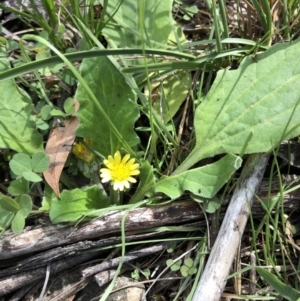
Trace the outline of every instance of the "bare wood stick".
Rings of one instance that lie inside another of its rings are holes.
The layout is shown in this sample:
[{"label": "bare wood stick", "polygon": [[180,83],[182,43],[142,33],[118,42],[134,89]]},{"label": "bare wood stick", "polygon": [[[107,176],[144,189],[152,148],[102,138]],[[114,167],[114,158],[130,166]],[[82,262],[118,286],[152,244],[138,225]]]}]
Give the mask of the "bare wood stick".
[{"label": "bare wood stick", "polygon": [[[233,195],[224,218],[222,225],[210,255],[202,276],[193,297],[193,301],[219,301],[226,283],[226,277],[227,277],[235,255],[243,234],[244,230],[250,211],[254,196],[261,182],[264,171],[268,161],[268,156],[265,156],[255,165],[236,188]],[[261,154],[250,155],[244,170],[259,160],[261,156]]]},{"label": "bare wood stick", "polygon": [[[5,276],[9,276],[29,270],[35,269],[46,265],[51,262],[61,259],[71,257],[69,256],[74,256],[80,252],[102,247],[116,244],[121,242],[121,237],[112,237],[107,239],[102,239],[95,241],[82,241],[63,247],[58,247],[50,250],[46,250],[42,252],[20,260],[13,260],[7,268],[0,267],[0,279]],[[162,235],[166,234],[163,232],[154,232],[150,233],[146,233],[138,235],[130,235],[126,236],[126,242],[149,239],[153,237],[157,238]],[[201,227],[199,222],[195,226],[193,223],[191,230],[196,226]]]},{"label": "bare wood stick", "polygon": [[[24,286],[29,285],[33,283],[38,280],[43,279],[45,276],[46,271],[46,267],[32,270],[14,275],[11,277],[7,277],[0,279],[0,296],[2,296],[18,289]],[[94,258],[99,256],[99,252],[89,253],[83,254],[63,260],[58,261],[51,264],[51,274],[55,274],[63,270],[76,266]]]},{"label": "bare wood stick", "polygon": [[118,257],[104,262],[100,264],[89,267],[83,270],[82,273],[83,277],[88,277],[94,274],[101,272],[101,271],[115,267],[119,264],[122,259],[124,263],[125,263],[141,257],[160,252],[167,248],[167,243],[163,243],[159,244],[148,247],[134,251],[130,252],[123,257]]},{"label": "bare wood stick", "polygon": [[[88,223],[77,226],[51,226],[44,228],[40,228],[14,235],[4,236],[0,244],[0,260],[11,258],[31,253],[37,250],[40,251],[77,242],[81,240],[85,240],[99,238],[109,234],[118,233],[120,235],[121,221],[125,211],[121,211],[106,214]],[[139,230],[164,225],[164,226],[178,223],[178,221],[183,222],[190,222],[198,219],[202,214],[200,209],[197,203],[190,203],[186,202],[177,202],[174,204],[171,203],[163,206],[155,207],[148,207],[138,208],[130,211],[126,218],[126,231],[130,231],[138,233]]]},{"label": "bare wood stick", "polygon": [[[121,222],[113,219],[121,219],[122,214],[115,215],[108,214],[98,219],[104,219],[103,224],[99,225],[95,225],[95,220],[77,227],[57,225],[35,229],[26,229],[21,233],[17,235],[13,234],[6,234],[2,240],[0,240],[0,277],[4,276],[6,272],[11,274],[17,271],[25,270],[27,265],[31,268],[37,267],[62,257],[67,257],[79,251],[102,246],[118,243],[121,239],[118,237],[111,237],[111,234],[120,235],[120,227],[115,225]],[[127,241],[139,239],[137,230],[159,226],[164,223],[164,225],[185,223],[188,219],[191,222],[197,220],[200,229],[205,228],[205,222],[203,216],[196,203],[188,200],[180,202],[172,203],[167,206],[157,207],[152,207],[152,219],[149,223],[151,216],[140,218],[146,208],[142,208],[131,212],[132,218],[126,222],[126,229],[134,228],[136,224],[136,229],[126,232]],[[286,212],[290,212],[300,208],[300,191],[297,190],[289,194],[284,195],[284,204]],[[259,198],[266,199],[269,184],[267,180],[263,181],[258,194]],[[255,217],[259,217],[264,215],[260,202],[254,202],[252,212]],[[11,262],[1,259],[14,258],[20,255],[28,254],[40,252],[30,258],[24,259],[20,261],[15,259]],[[273,181],[272,190],[273,195],[278,191],[279,184]],[[11,266],[12,270],[7,272],[2,269],[7,266]],[[295,181],[295,179],[284,179],[287,184]],[[101,239],[101,241],[87,241],[92,238],[95,239]],[[299,180],[292,185],[296,185],[300,182]],[[139,220],[138,224],[132,221]],[[110,238],[105,237],[109,234]],[[91,233],[94,229],[95,233]],[[40,251],[47,250],[43,252]]]}]

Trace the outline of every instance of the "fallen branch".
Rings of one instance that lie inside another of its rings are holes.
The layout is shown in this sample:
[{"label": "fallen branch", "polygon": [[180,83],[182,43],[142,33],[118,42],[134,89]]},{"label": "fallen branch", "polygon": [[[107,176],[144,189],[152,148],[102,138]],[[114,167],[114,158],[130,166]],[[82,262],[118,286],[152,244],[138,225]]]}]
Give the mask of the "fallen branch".
[{"label": "fallen branch", "polygon": [[243,170],[245,177],[241,176],[242,180],[237,186],[235,190],[229,205],[216,240],[210,254],[205,268],[193,297],[193,301],[219,301],[226,283],[226,277],[227,277],[235,255],[241,240],[250,212],[254,197],[260,185],[268,160],[268,156],[263,157],[260,161],[261,154],[256,154],[249,157],[246,165]]},{"label": "fallen branch", "polygon": [[[113,234],[120,234],[121,222],[124,212],[120,211],[106,214],[87,223],[76,226],[61,226],[57,225],[25,231],[19,234],[13,235],[5,235],[0,243],[0,260],[5,259],[12,258],[23,255],[56,247],[66,245],[84,240],[96,239]],[[141,230],[153,227],[163,226],[199,220],[203,215],[200,208],[197,203],[190,203],[186,201],[182,202],[170,203],[163,206],[138,208],[130,211],[126,218],[126,232],[131,231],[131,234],[137,233]]]}]

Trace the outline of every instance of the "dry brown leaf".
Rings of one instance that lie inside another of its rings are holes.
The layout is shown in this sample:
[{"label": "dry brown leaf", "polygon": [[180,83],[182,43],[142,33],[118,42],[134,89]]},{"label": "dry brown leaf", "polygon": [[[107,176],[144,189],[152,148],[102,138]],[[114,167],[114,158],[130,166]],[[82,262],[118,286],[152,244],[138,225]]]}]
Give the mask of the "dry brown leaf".
[{"label": "dry brown leaf", "polygon": [[64,127],[58,127],[53,130],[47,142],[45,150],[46,154],[50,157],[50,166],[43,174],[46,181],[53,190],[55,194],[59,197],[60,196],[59,183],[60,176],[75,139],[75,132],[77,127],[79,123],[79,119],[75,115],[64,121]]}]

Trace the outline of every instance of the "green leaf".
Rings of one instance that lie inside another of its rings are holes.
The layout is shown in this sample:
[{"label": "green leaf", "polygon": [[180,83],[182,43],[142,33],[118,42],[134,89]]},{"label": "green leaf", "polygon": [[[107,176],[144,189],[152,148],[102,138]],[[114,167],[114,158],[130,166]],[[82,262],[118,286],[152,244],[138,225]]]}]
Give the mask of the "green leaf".
[{"label": "green leaf", "polygon": [[139,270],[137,269],[133,269],[135,270],[131,273],[131,277],[136,280],[138,281],[140,278]]},{"label": "green leaf", "polygon": [[194,262],[192,258],[188,258],[184,260],[184,265],[190,268],[192,267]]},{"label": "green leaf", "polygon": [[[133,91],[126,82],[123,76],[117,68],[112,64],[108,58],[104,57],[98,58],[84,59],[81,65],[81,72],[82,76],[89,86],[113,124],[120,133],[129,146],[134,146],[139,143],[139,139],[134,130],[134,124],[140,114],[135,103],[136,97]],[[105,156],[112,155],[123,146],[119,140],[112,131],[110,127],[102,116],[102,114],[98,107],[89,99],[84,88],[79,84],[75,97],[81,103],[77,115],[80,121],[76,134],[79,136],[87,138],[94,142],[93,146],[97,151]]]},{"label": "green leaf", "polygon": [[25,219],[21,212],[19,210],[15,215],[12,221],[11,228],[14,233],[19,233],[24,229],[25,225]]},{"label": "green leaf", "polygon": [[198,196],[206,198],[212,198],[218,191],[230,178],[233,173],[241,166],[242,160],[240,157],[229,154],[217,161],[217,162],[184,172],[180,174],[164,178],[157,183],[155,187],[155,192],[162,192],[167,195],[172,199],[176,199],[182,195],[185,190],[189,191]]},{"label": "green leaf", "polygon": [[193,267],[189,269],[189,275],[193,275],[197,273],[197,268]]},{"label": "green leaf", "polygon": [[184,265],[182,267],[181,265],[180,271],[183,277],[187,277],[189,273],[189,267],[188,267]]},{"label": "green leaf", "polygon": [[49,129],[49,127],[48,123],[41,119],[42,118],[37,118],[36,123],[36,127],[41,130],[45,130]]},{"label": "green leaf", "polygon": [[143,275],[147,278],[150,276],[151,272],[149,268],[147,268],[143,270]]},{"label": "green leaf", "polygon": [[[168,77],[160,84],[155,83],[152,87],[153,91],[152,92],[153,96],[151,98],[153,103],[153,107],[161,117],[165,124],[174,116],[184,101],[185,101],[191,85],[191,76],[187,71],[181,70],[172,74]],[[149,94],[149,90],[146,85],[145,90],[146,98]]]},{"label": "green leaf", "polygon": [[175,173],[179,173],[188,169],[201,159],[223,153],[232,153],[241,154],[245,145],[245,153],[267,152],[282,141],[300,135],[300,85],[296,84],[300,81],[300,65],[295,63],[298,59],[300,50],[300,39],[292,43],[278,43],[265,52],[254,57],[245,57],[238,70],[223,70],[219,71],[211,89],[197,109],[194,122],[196,134],[196,147]]},{"label": "green leaf", "polygon": [[74,99],[70,97],[66,99],[64,103],[64,110],[67,116],[73,114],[75,112]]},{"label": "green leaf", "polygon": [[22,175],[25,179],[31,182],[38,182],[42,181],[42,178],[38,175],[35,173],[31,171],[27,171],[29,172],[24,172]]},{"label": "green leaf", "polygon": [[14,213],[3,210],[0,207],[0,232],[2,229],[6,229],[10,226]]},{"label": "green leaf", "polygon": [[60,110],[56,109],[52,109],[50,112],[51,117],[52,116],[55,116],[62,117],[66,115]]},{"label": "green leaf", "polygon": [[8,192],[12,195],[15,196],[27,193],[29,192],[29,183],[25,178],[21,177],[21,178],[14,180],[11,182],[8,188]]},{"label": "green leaf", "polygon": [[44,105],[41,110],[41,116],[43,120],[47,120],[51,119],[52,115],[51,117],[50,113],[53,108],[52,106],[48,105]]},{"label": "green leaf", "polygon": [[28,172],[32,170],[31,159],[29,155],[21,153],[19,153],[14,155],[12,160],[9,163],[10,168],[14,174],[18,176],[22,176],[24,172]]},{"label": "green leaf", "polygon": [[106,3],[108,3],[107,12],[112,19],[104,28],[102,32],[109,43],[112,39],[114,46],[118,48],[123,48],[127,47],[132,48],[140,48],[143,44],[149,47],[150,45],[154,48],[159,48],[159,45],[155,44],[155,42],[166,44],[169,35],[172,29],[172,22],[174,22],[171,18],[172,0],[155,0],[151,1],[145,0],[134,1],[130,0],[123,0],[119,8],[120,0],[111,0]]},{"label": "green leaf", "polygon": [[202,203],[203,205],[204,210],[209,213],[213,213],[220,208],[221,204],[221,202],[218,197],[214,196],[213,198],[205,198],[195,195],[191,193],[190,195],[192,199],[196,201],[197,202]]},{"label": "green leaf", "polygon": [[[32,154],[39,150],[43,150],[42,137],[36,129],[35,124],[31,119],[33,105],[30,98],[26,92],[16,85],[13,79],[7,79],[9,80],[0,81],[0,93],[1,97],[0,106],[0,148],[9,148],[22,153]],[[9,61],[2,56],[0,60],[0,72],[8,70],[10,65]]]},{"label": "green leaf", "polygon": [[37,173],[42,173],[48,169],[50,162],[50,158],[43,152],[36,152],[32,157],[32,170]]},{"label": "green leaf", "polygon": [[130,203],[135,203],[140,201],[143,199],[147,192],[151,192],[152,189],[153,191],[154,185],[154,178],[153,169],[149,162],[145,160],[141,160],[141,165],[139,179],[140,179],[138,187],[135,193],[132,197],[130,201]]},{"label": "green leaf", "polygon": [[183,277],[187,277],[188,275],[192,275],[196,273],[197,271],[198,270],[194,267],[193,266],[194,262],[192,258],[188,258],[184,260],[184,264],[181,266],[180,271]]},{"label": "green leaf", "polygon": [[177,245],[177,242],[175,241],[169,241],[168,244],[167,252],[169,253],[173,253]]},{"label": "green leaf", "polygon": [[182,259],[181,259],[177,261],[173,264],[174,261],[172,259],[168,259],[166,262],[166,264],[172,271],[176,271],[180,270],[181,265],[182,263]]},{"label": "green leaf", "polygon": [[9,212],[17,212],[20,208],[19,204],[13,199],[7,196],[1,195],[0,196],[0,206],[5,210]]},{"label": "green leaf", "polygon": [[45,184],[44,193],[42,200],[42,204],[40,208],[39,207],[39,211],[44,212],[49,212],[50,210],[52,200],[56,198],[56,196],[52,189],[50,188],[48,184]]},{"label": "green leaf", "polygon": [[297,301],[300,297],[300,292],[287,285],[282,282],[274,275],[268,271],[260,267],[256,267],[256,269],[261,277],[263,277],[265,281],[275,289],[277,293],[279,293],[281,296],[290,301]]},{"label": "green leaf", "polygon": [[28,216],[31,213],[33,204],[30,196],[26,194],[23,194],[20,198],[20,203],[19,201],[20,207],[20,211],[24,217],[24,218]]},{"label": "green leaf", "polygon": [[221,207],[221,202],[218,198],[214,196],[212,199],[208,199],[204,200],[203,205],[204,210],[209,213],[213,213]]},{"label": "green leaf", "polygon": [[95,185],[84,189],[75,189],[70,191],[64,190],[62,191],[60,199],[54,198],[51,203],[50,214],[51,223],[55,223],[75,221],[79,219],[84,215],[89,213],[97,209],[104,208],[108,207],[108,199],[103,195],[103,191],[99,189],[97,185]]}]

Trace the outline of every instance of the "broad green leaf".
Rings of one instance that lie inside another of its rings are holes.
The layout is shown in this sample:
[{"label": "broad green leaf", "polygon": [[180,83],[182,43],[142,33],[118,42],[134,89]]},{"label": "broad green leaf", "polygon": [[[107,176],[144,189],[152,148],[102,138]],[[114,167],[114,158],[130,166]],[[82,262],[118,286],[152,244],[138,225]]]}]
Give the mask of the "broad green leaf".
[{"label": "broad green leaf", "polygon": [[12,218],[14,214],[14,213],[3,210],[0,207],[0,232],[3,229],[7,229],[9,227],[12,220]]},{"label": "broad green leaf", "polygon": [[151,193],[151,190],[153,190],[155,184],[154,181],[153,167],[150,165],[148,161],[142,160],[141,163],[139,179],[139,184],[137,189],[135,193],[132,197],[130,201],[130,203],[135,203],[141,201],[147,193]]},{"label": "broad green leaf", "polygon": [[187,39],[186,38],[181,26],[176,23],[175,23],[170,34],[169,33],[168,41],[168,45],[174,46],[179,44],[182,45],[189,43]]},{"label": "broad green leaf", "polygon": [[60,199],[54,198],[51,203],[50,214],[50,218],[53,223],[67,222],[74,221],[78,220],[84,215],[89,213],[97,209],[104,208],[108,206],[108,199],[103,195],[103,191],[99,189],[97,185],[83,189],[75,189],[70,191],[64,190],[62,191]]},{"label": "broad green leaf", "polygon": [[20,207],[20,211],[24,217],[26,217],[31,213],[33,204],[30,196],[26,194],[23,194],[20,198],[20,203],[19,201]]},{"label": "broad green leaf", "polygon": [[[42,139],[42,135],[38,133],[35,124],[31,119],[33,105],[30,98],[26,92],[16,85],[13,79],[7,79],[9,80],[0,81],[0,93],[1,97],[0,106],[0,148],[9,148],[22,153],[32,154],[39,150],[43,150]],[[8,70],[10,65],[9,61],[2,56],[0,60],[0,72]]]},{"label": "broad green leaf", "polygon": [[221,204],[221,201],[216,197],[211,198],[213,199],[208,199],[204,200],[203,205],[204,210],[209,213],[213,213],[220,208]]},{"label": "broad green leaf", "polygon": [[156,184],[155,189],[156,192],[162,192],[167,195],[172,199],[176,199],[182,195],[184,191],[189,191],[198,196],[206,198],[212,198],[218,191],[230,178],[233,173],[241,166],[242,160],[240,157],[230,154],[229,154],[217,161],[217,162],[187,171],[180,174],[164,178],[163,178]]},{"label": "broad green leaf", "polygon": [[50,162],[50,158],[43,152],[36,152],[32,157],[32,170],[37,173],[43,173],[49,166]]},{"label": "broad green leaf", "polygon": [[[133,91],[126,82],[123,76],[117,68],[112,64],[108,58],[103,57],[82,60],[81,69],[81,73],[83,77],[96,97],[113,124],[120,133],[129,146],[136,146],[139,142],[138,137],[134,131],[134,124],[140,114],[135,103],[136,97]],[[99,110],[88,97],[84,88],[79,83],[75,98],[79,101],[80,105],[77,115],[80,120],[79,126],[77,130],[77,135],[89,139],[94,142],[93,147],[100,153],[105,156],[112,155],[123,146],[102,116]]]},{"label": "broad green leaf", "polygon": [[52,116],[50,114],[51,110],[52,112],[53,107],[49,105],[44,105],[42,108],[40,114],[41,112],[41,116],[43,120],[48,120],[52,118]]},{"label": "broad green leaf", "polygon": [[74,113],[75,111],[74,99],[70,97],[66,99],[64,103],[64,110],[66,114],[66,115],[70,115]]},{"label": "broad green leaf", "polygon": [[295,42],[276,44],[264,53],[251,57],[245,58],[237,70],[223,70],[219,71],[211,89],[197,109],[194,122],[196,134],[196,147],[175,173],[183,172],[202,159],[222,153],[233,153],[240,154],[245,146],[245,153],[267,152],[283,140],[300,135],[300,85],[296,84],[300,82],[300,66],[298,62],[300,50],[300,39]]},{"label": "broad green leaf", "polygon": [[52,109],[50,112],[51,117],[52,116],[55,116],[62,117],[66,115],[60,110],[56,109]]},{"label": "broad green leaf", "polygon": [[54,192],[49,186],[48,184],[45,184],[44,193],[42,200],[42,203],[40,209],[39,207],[39,211],[44,212],[48,212],[50,211],[51,203],[54,198],[56,198],[56,196]]},{"label": "broad green leaf", "polygon": [[11,182],[8,188],[8,192],[12,195],[15,196],[27,193],[29,192],[29,183],[25,178],[21,177],[21,178],[14,180]]},{"label": "broad green leaf", "polygon": [[25,225],[25,219],[21,212],[19,210],[15,215],[12,221],[11,228],[14,233],[19,233],[24,229]]},{"label": "broad green leaf", "polygon": [[159,45],[154,42],[165,44],[172,29],[172,24],[173,20],[171,18],[172,0],[150,0],[138,0],[140,1],[124,0],[121,2],[118,0],[110,0],[108,3],[107,12],[112,19],[104,28],[102,32],[108,41],[109,43],[112,39],[114,45],[119,48],[127,47],[134,48],[140,48],[142,44],[148,47],[159,48]]},{"label": "broad green leaf", "polygon": [[38,175],[35,173],[31,171],[27,171],[29,172],[24,172],[22,175],[25,179],[31,182],[38,182],[42,181],[42,178]]},{"label": "broad green leaf", "polygon": [[218,197],[214,196],[213,198],[205,198],[195,195],[191,193],[190,195],[192,199],[196,201],[197,202],[202,203],[203,205],[204,210],[209,213],[213,213],[220,208],[221,204],[221,202]]},{"label": "broad green leaf", "polygon": [[[172,74],[168,77],[160,84],[154,83],[152,87],[152,98],[153,107],[160,116],[162,120],[166,123],[174,116],[186,98],[190,88],[191,84],[191,77],[189,73],[183,70],[181,70]],[[146,85],[145,90],[146,96],[149,95],[149,90]]]},{"label": "broad green leaf", "polygon": [[256,267],[256,269],[261,277],[263,277],[266,282],[274,288],[276,292],[280,294],[281,296],[290,301],[297,301],[300,297],[300,292],[289,286],[280,281],[277,277],[268,271],[260,267]]},{"label": "broad green leaf", "polygon": [[36,121],[36,127],[41,130],[45,130],[49,129],[49,127],[48,123],[41,119],[42,118],[37,118]]},{"label": "broad green leaf", "polygon": [[2,208],[3,209],[9,212],[17,212],[20,208],[19,204],[13,199],[7,196],[5,196],[1,194],[0,197],[0,205]]},{"label": "broad green leaf", "polygon": [[14,174],[18,176],[22,176],[24,172],[29,172],[32,170],[31,159],[29,155],[21,153],[14,155],[12,160],[9,163],[10,168]]}]

